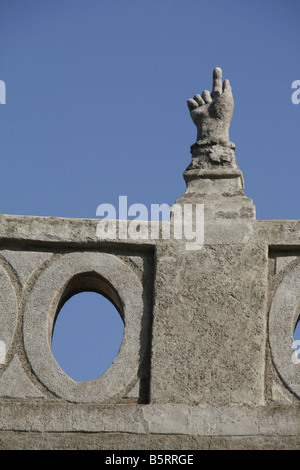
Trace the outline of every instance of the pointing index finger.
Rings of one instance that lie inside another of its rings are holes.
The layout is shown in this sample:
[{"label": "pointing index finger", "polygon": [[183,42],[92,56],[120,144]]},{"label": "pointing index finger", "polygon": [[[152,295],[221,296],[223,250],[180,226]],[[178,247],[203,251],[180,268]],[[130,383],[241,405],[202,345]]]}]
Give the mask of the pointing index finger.
[{"label": "pointing index finger", "polygon": [[216,67],[213,72],[213,82],[212,97],[214,98],[220,96],[222,92],[222,70],[218,67]]}]

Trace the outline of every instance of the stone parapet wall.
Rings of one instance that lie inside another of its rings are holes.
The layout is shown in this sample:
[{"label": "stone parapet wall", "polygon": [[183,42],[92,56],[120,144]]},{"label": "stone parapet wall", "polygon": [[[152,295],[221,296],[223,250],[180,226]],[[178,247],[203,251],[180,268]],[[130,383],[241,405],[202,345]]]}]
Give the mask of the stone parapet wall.
[{"label": "stone parapet wall", "polygon": [[[299,407],[300,365],[292,362],[292,335],[297,319],[300,295],[298,270],[300,265],[300,222],[290,221],[220,220],[214,222],[214,232],[208,223],[203,249],[187,252],[183,240],[152,240],[100,241],[96,234],[97,220],[79,220],[1,215],[0,219],[1,303],[1,339],[6,345],[6,359],[0,366],[0,445],[4,448],[42,448],[45,441],[51,447],[80,447],[80,442],[91,448],[105,448],[109,433],[109,443],[116,448],[147,448],[147,442],[152,442],[153,448],[161,448],[162,442],[172,442],[173,448],[180,448],[182,441],[190,448],[200,447],[243,448],[263,446],[293,448],[299,441]],[[104,293],[115,303],[125,317],[124,341],[116,360],[103,376],[91,382],[77,384],[60,370],[51,354],[51,333],[56,313],[62,299],[87,288]],[[60,432],[71,438],[65,445],[57,436]],[[282,305],[282,292],[286,300]]]},{"label": "stone parapet wall", "polygon": [[[132,232],[131,221],[117,221],[115,235],[109,236],[99,229],[99,219],[70,219],[47,217],[0,215],[0,447],[6,449],[251,449],[296,449],[300,443],[300,361],[297,357],[293,337],[300,311],[300,221],[256,221],[254,203],[244,195],[244,179],[235,157],[235,145],[229,141],[229,126],[233,110],[233,100],[229,81],[222,82],[222,71],[217,68],[213,74],[213,93],[206,92],[187,101],[191,116],[197,127],[197,142],[191,146],[192,161],[184,173],[187,189],[172,207],[170,220],[161,222],[139,221]],[[117,309],[125,324],[122,345],[115,360],[102,376],[88,382],[76,382],[62,371],[53,356],[51,342],[55,321],[61,308],[70,297],[82,291],[95,291],[107,297]],[[184,223],[194,228],[195,241],[186,236]]]}]

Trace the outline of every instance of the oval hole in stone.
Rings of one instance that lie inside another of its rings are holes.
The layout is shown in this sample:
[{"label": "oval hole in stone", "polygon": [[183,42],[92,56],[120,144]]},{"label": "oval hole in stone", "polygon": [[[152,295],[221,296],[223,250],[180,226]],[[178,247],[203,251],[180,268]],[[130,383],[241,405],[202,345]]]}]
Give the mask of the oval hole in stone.
[{"label": "oval hole in stone", "polygon": [[81,292],[71,297],[63,306],[57,316],[53,330],[52,341],[52,352],[57,362],[63,371],[70,377],[77,382],[89,381],[101,376],[112,363],[118,354],[122,342],[124,331],[124,324],[120,315],[113,304],[102,295],[94,292]]}]

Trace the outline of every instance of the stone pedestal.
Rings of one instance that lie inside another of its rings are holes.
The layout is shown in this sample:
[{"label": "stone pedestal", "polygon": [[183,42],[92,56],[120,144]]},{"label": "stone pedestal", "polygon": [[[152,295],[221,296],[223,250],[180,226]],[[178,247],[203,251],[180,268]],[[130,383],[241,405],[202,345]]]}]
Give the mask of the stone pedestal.
[{"label": "stone pedestal", "polygon": [[183,176],[187,185],[187,188],[183,196],[175,202],[179,204],[196,203],[205,205],[205,212],[209,220],[235,218],[250,218],[255,219],[255,207],[251,199],[247,198],[244,192],[244,181],[242,173],[238,166],[235,155],[235,145],[231,142],[197,142],[191,146],[191,151],[192,159],[190,164],[184,172]]}]

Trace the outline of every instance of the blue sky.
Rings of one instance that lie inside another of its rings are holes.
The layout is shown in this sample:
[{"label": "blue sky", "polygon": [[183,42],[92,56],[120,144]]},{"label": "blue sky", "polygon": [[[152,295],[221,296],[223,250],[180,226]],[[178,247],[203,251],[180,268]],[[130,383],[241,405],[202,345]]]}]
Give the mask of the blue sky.
[{"label": "blue sky", "polygon": [[204,89],[211,89],[213,68],[219,66],[232,85],[235,107],[229,138],[237,145],[236,155],[245,179],[245,193],[255,202],[258,219],[300,219],[299,201],[300,189],[299,181],[300,159],[299,140],[300,106],[292,103],[292,82],[300,79],[299,52],[299,26],[300,4],[298,0],[216,0],[212,2],[194,0],[0,0],[0,79],[6,83],[6,105],[0,106],[0,145],[1,165],[0,212],[10,214],[94,218],[98,204],[109,203],[118,206],[119,195],[127,195],[129,204],[173,203],[186,190],[182,174],[190,161],[190,145],[196,140],[196,129],[189,116],[186,100]]}]

